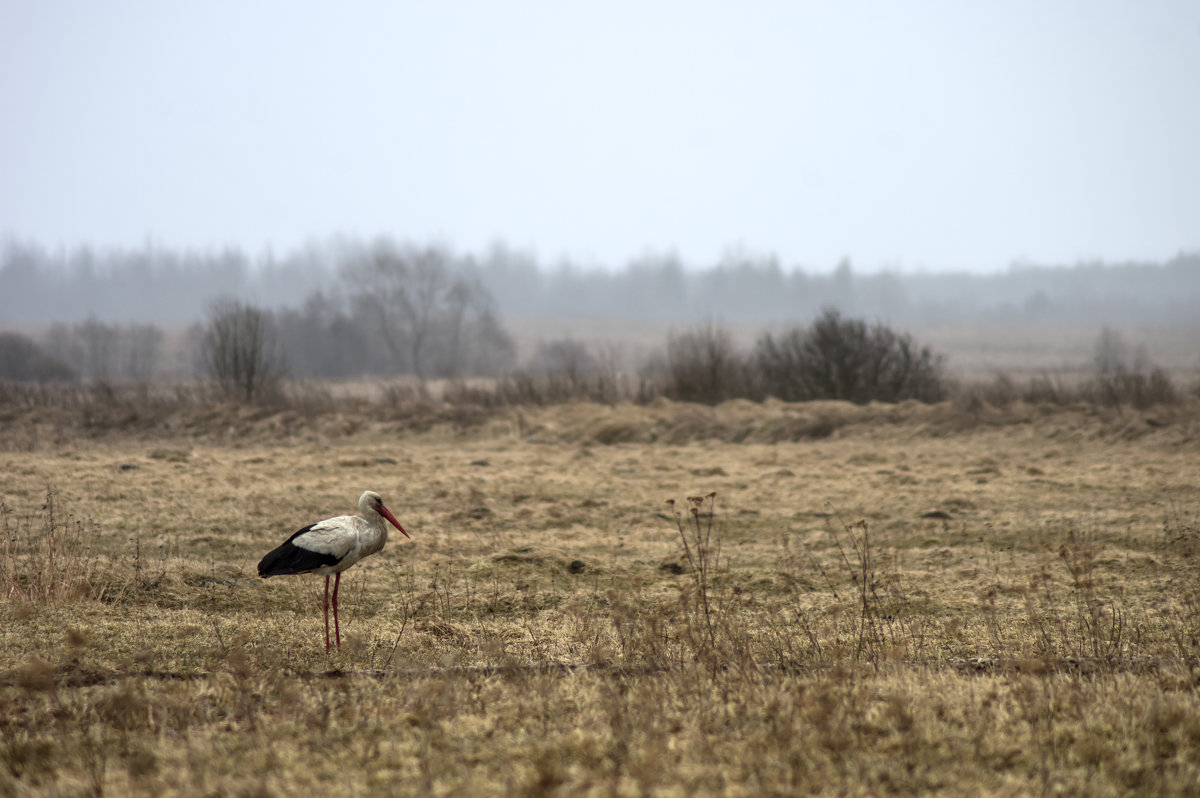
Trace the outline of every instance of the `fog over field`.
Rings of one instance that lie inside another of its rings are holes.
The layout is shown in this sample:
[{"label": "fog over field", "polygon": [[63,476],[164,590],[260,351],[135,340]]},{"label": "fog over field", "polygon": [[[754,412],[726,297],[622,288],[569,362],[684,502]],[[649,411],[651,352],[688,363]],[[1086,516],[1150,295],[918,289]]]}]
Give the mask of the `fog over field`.
[{"label": "fog over field", "polygon": [[[182,374],[193,370],[195,338],[217,299],[236,299],[269,313],[296,376],[354,376],[421,371],[387,350],[389,338],[376,335],[377,305],[415,301],[430,313],[474,314],[484,339],[502,342],[502,349],[484,348],[469,360],[433,369],[440,374],[497,374],[528,364],[547,346],[565,340],[635,371],[675,332],[710,323],[728,331],[734,343],[747,348],[766,332],[807,324],[825,309],[903,328],[944,356],[956,373],[1090,368],[1100,332],[1115,329],[1130,358],[1177,371],[1199,367],[1200,254],[1184,253],[1162,263],[1083,263],[1066,266],[1018,264],[996,274],[860,272],[847,260],[828,270],[785,264],[773,254],[731,248],[717,263],[690,264],[671,253],[651,253],[613,269],[539,261],[534,254],[498,244],[481,253],[459,252],[441,244],[331,238],[289,253],[252,256],[238,250],[192,251],[149,244],[139,249],[51,249],[31,243],[8,242],[0,266],[0,328],[29,334],[83,374]],[[88,339],[87,349],[119,327],[141,340],[154,362],[123,370],[94,364],[64,337]],[[391,283],[371,271],[386,262]],[[338,353],[348,347],[359,349],[357,360]],[[404,347],[405,332],[389,345]]]}]

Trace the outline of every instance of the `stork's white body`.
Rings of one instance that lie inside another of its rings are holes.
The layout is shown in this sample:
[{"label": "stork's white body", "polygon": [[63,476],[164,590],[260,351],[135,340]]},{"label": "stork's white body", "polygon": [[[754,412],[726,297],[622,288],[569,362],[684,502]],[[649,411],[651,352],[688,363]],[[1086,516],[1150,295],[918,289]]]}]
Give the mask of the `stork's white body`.
[{"label": "stork's white body", "polygon": [[264,578],[278,575],[316,573],[325,576],[325,630],[326,652],[330,650],[329,625],[329,576],[334,574],[333,605],[336,644],[340,651],[340,625],[338,615],[338,591],[341,573],[362,559],[380,551],[387,541],[389,522],[408,538],[407,533],[385,506],[377,493],[365,491],[359,501],[360,516],[339,516],[312,524],[297,531],[285,542],[265,556],[258,565],[259,575]]},{"label": "stork's white body", "polygon": [[382,550],[387,541],[388,533],[386,521],[379,513],[372,511],[362,516],[340,516],[319,522],[291,540],[293,545],[319,554],[328,554],[338,559],[337,564],[323,565],[310,572],[326,576],[344,571],[362,559]]}]

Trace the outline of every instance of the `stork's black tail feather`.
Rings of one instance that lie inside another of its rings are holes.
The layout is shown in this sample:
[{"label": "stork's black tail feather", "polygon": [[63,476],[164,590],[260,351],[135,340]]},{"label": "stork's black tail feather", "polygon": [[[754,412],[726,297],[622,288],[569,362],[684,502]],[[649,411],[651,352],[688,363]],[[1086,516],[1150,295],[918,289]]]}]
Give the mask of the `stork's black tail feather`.
[{"label": "stork's black tail feather", "polygon": [[258,565],[258,575],[263,578],[280,575],[309,573],[323,566],[331,566],[339,563],[339,558],[332,554],[316,552],[291,543],[296,537],[308,531],[311,527],[305,527],[293,535],[285,542],[264,556]]}]

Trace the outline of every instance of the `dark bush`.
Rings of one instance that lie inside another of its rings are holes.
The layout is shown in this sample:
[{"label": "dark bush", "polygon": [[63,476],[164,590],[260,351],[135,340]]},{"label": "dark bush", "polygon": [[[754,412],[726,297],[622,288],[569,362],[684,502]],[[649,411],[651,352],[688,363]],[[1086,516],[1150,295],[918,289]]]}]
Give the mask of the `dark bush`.
[{"label": "dark bush", "polygon": [[0,332],[0,379],[42,382],[73,379],[75,374],[66,364],[42,351],[29,337],[13,332]]},{"label": "dark bush", "polygon": [[1121,370],[1097,375],[1090,383],[1091,400],[1098,405],[1107,406],[1129,405],[1142,410],[1157,405],[1173,405],[1181,403],[1182,397],[1168,374],[1162,368],[1153,368],[1148,373]]},{"label": "dark bush", "polygon": [[840,399],[862,404],[872,401],[895,402],[911,399],[929,402],[942,400],[947,392],[942,359],[926,347],[919,347],[908,334],[899,333],[882,324],[871,326],[860,320],[842,318],[837,309],[826,309],[810,328],[794,328],[776,336],[766,333],[757,343],[753,358],[761,391],[787,401],[800,401],[820,399]]},{"label": "dark bush", "polygon": [[667,346],[664,393],[670,399],[711,404],[716,404],[728,399],[746,397],[750,387],[745,359],[737,350],[728,330],[715,326],[710,322],[694,330],[669,336]]}]

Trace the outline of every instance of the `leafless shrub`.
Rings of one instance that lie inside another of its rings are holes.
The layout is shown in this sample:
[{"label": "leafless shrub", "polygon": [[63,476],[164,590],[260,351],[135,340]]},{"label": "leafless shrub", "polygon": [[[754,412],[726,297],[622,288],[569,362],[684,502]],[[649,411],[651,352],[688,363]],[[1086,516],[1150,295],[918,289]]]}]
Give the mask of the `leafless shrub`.
[{"label": "leafless shrub", "polygon": [[493,398],[498,405],[547,405],[560,404],[574,400],[586,400],[588,393],[587,388],[590,381],[577,375],[573,377],[558,373],[537,375],[526,372],[518,372],[500,377],[494,385]]},{"label": "leafless shrub", "polygon": [[1055,404],[1060,405],[1073,403],[1081,397],[1077,388],[1071,385],[1063,375],[1045,373],[1031,378],[1024,399],[1031,404]]},{"label": "leafless shrub", "polygon": [[569,338],[539,344],[525,371],[504,376],[497,382],[496,390],[505,404],[553,404],[575,400],[591,401],[609,404],[632,397],[632,393],[619,371],[614,353],[607,352],[598,357],[583,343]]},{"label": "leafless shrub", "polygon": [[570,380],[577,380],[592,374],[597,370],[597,363],[585,343],[567,338],[540,343],[529,364],[528,371],[535,374],[559,374]]},{"label": "leafless shrub", "polygon": [[927,347],[919,347],[909,335],[899,333],[882,324],[871,326],[860,320],[844,319],[836,309],[829,308],[808,328],[795,328],[778,336],[767,334],[760,338],[756,346],[753,359],[763,392],[787,401],[800,401],[818,399],[840,399],[862,404],[872,401],[896,402],[911,399],[929,402],[942,400],[947,392],[942,359]]},{"label": "leafless shrub", "polygon": [[393,408],[412,403],[429,403],[431,399],[427,385],[422,382],[415,383],[403,382],[392,382],[383,386],[381,394],[381,401],[385,406]]},{"label": "leafless shrub", "polygon": [[965,386],[956,398],[964,404],[975,405],[986,403],[995,407],[1001,407],[1010,405],[1022,398],[1022,388],[1007,374],[999,373],[990,382],[978,382]]},{"label": "leafless shrub", "polygon": [[1146,373],[1121,371],[1099,374],[1085,386],[1092,402],[1102,406],[1115,406],[1126,405],[1140,409],[1144,409],[1157,405],[1177,405],[1182,401],[1183,395],[1176,387],[1168,374],[1160,368],[1155,368]]},{"label": "leafless shrub", "polygon": [[1026,383],[1020,384],[1007,374],[996,375],[990,382],[967,385],[961,388],[955,398],[963,402],[982,401],[996,407],[1004,407],[1019,401],[1027,403],[1062,406],[1077,404],[1087,404],[1104,407],[1124,406],[1145,409],[1158,405],[1175,406],[1184,403],[1187,394],[1178,388],[1168,373],[1160,368],[1154,368],[1144,372],[1119,369],[1086,377],[1073,376],[1062,372],[1048,372],[1030,377]]},{"label": "leafless shrub", "polygon": [[201,345],[203,359],[207,373],[228,397],[251,403],[276,394],[286,370],[279,351],[273,318],[269,312],[237,300],[226,299],[216,301],[211,308]]},{"label": "leafless shrub", "polygon": [[331,412],[338,406],[338,401],[334,396],[328,384],[321,381],[307,380],[288,380],[281,383],[280,388],[280,400],[283,405],[308,417],[314,417],[322,413]]},{"label": "leafless shrub", "polygon": [[732,336],[728,330],[715,325],[710,321],[692,330],[669,335],[667,346],[663,394],[672,399],[709,404],[716,404],[728,399],[745,396],[748,387],[746,362],[734,345]]}]

